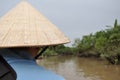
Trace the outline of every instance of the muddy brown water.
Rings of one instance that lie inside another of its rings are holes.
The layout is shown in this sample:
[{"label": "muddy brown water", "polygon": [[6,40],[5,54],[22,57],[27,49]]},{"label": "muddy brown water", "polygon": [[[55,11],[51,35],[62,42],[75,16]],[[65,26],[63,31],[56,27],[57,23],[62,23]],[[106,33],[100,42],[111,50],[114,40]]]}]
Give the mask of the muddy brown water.
[{"label": "muddy brown water", "polygon": [[107,63],[109,62],[99,60],[92,58],[84,58],[69,56],[56,56],[54,57],[50,57],[39,60],[37,60],[38,64],[42,66],[43,66],[49,70],[51,70],[58,74],[62,76],[67,80],[120,80],[120,65],[111,65]]}]

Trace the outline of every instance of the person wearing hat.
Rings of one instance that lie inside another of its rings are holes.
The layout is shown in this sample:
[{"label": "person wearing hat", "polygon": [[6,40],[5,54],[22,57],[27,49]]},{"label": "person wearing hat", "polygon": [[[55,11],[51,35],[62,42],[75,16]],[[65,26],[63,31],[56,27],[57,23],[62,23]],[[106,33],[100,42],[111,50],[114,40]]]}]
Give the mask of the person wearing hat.
[{"label": "person wearing hat", "polygon": [[[40,55],[47,47],[44,46],[51,46],[55,45],[64,44],[70,42],[68,38],[53,24],[38,11],[30,4],[25,0],[21,0],[21,2],[12,9],[5,15],[1,18],[0,19],[0,55],[2,55],[0,62],[0,76],[2,75],[3,76],[5,71],[5,75],[7,71],[8,73],[10,68],[11,73],[12,72],[14,79],[10,79],[12,80],[15,80],[17,76],[17,80],[39,80],[37,79],[44,80],[64,80],[64,78],[48,70],[47,70],[41,66],[38,66],[35,60],[36,59],[40,56],[38,55],[37,54],[37,53],[41,47],[46,47],[41,51]],[[10,66],[12,67],[7,68],[3,67],[4,65],[4,63],[2,63],[2,60],[4,60],[5,64]],[[9,78],[5,77],[8,79],[1,79],[1,76],[0,79],[1,80],[10,80]],[[7,62],[8,64],[5,63]]]}]

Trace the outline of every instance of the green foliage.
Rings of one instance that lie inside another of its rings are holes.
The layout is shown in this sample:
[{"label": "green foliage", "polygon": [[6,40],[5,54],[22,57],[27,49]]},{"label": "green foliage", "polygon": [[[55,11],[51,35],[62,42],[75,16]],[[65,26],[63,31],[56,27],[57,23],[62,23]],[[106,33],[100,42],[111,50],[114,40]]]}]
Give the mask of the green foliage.
[{"label": "green foliage", "polygon": [[95,40],[94,42],[94,37],[91,33],[90,35],[83,36],[83,37],[80,43],[80,44],[76,47],[81,48],[82,52],[83,51],[87,50],[93,47]]},{"label": "green foliage", "polygon": [[101,53],[104,52],[103,49],[107,42],[107,38],[103,36],[99,36],[101,37],[96,38],[95,42],[96,40],[96,42],[94,46],[94,47],[97,51]]},{"label": "green foliage", "polygon": [[80,45],[81,40],[78,38],[77,37],[74,41],[73,45],[71,46],[75,47],[78,47],[79,43]]},{"label": "green foliage", "polygon": [[52,46],[47,49],[47,51],[45,51],[44,55],[43,53],[43,56],[47,56],[60,55],[74,55],[79,52],[76,51],[79,51],[75,48],[67,47],[63,45],[59,45],[57,46]]},{"label": "green foliage", "polygon": [[114,23],[114,28],[116,28],[118,26],[117,19],[116,19]]},{"label": "green foliage", "polygon": [[43,53],[43,56],[53,56],[58,55],[54,50],[48,49]]},{"label": "green foliage", "polygon": [[106,35],[106,31],[98,31],[100,32],[96,32],[94,36],[95,37],[94,40],[95,38],[95,43],[94,48],[98,51],[96,52],[103,53],[104,52],[104,48],[106,44],[108,39],[107,40],[108,35]]},{"label": "green foliage", "polygon": [[69,47],[63,45],[59,45],[55,47],[55,51],[60,55],[76,55],[78,53],[77,50],[78,52],[77,48]]},{"label": "green foliage", "polygon": [[106,58],[107,60],[113,64],[120,64],[120,24],[119,26],[116,19],[114,25],[114,26],[108,29],[96,32],[94,35],[90,34],[91,35],[82,36],[84,37],[80,40],[76,39],[75,44],[76,46],[75,47],[79,50],[79,54],[84,53],[85,56],[87,52],[87,56],[88,55],[90,54],[91,56],[94,52],[95,53],[101,56],[102,57]]}]

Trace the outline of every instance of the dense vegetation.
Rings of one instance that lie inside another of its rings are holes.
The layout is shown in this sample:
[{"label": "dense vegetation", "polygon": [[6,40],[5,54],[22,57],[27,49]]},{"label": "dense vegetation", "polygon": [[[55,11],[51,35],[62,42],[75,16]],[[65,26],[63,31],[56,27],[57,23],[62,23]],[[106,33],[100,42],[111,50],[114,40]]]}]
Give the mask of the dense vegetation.
[{"label": "dense vegetation", "polygon": [[120,24],[119,26],[116,19],[113,27],[110,27],[110,25],[107,29],[99,31],[94,34],[91,33],[91,34],[81,37],[83,38],[81,39],[78,38],[74,40],[74,43],[72,47],[67,47],[63,45],[62,45],[51,47],[50,46],[48,50],[47,48],[47,51],[43,54],[48,56],[51,55],[74,55],[82,57],[93,57],[102,58],[108,60],[110,63],[115,64],[120,64]]}]

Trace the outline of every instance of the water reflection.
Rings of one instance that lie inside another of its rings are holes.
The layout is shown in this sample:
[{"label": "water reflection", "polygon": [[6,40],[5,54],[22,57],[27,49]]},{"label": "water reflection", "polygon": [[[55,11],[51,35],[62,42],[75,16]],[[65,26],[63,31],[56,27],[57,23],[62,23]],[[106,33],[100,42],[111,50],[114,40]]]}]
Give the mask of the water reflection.
[{"label": "water reflection", "polygon": [[120,80],[120,76],[119,78],[120,72],[120,66],[114,65],[109,65],[104,61],[97,60],[95,59],[91,59],[81,58],[69,56],[65,57],[67,56],[62,57],[64,56],[60,56],[58,57],[51,57],[40,60],[37,60],[38,64],[39,64],[47,68],[48,69],[53,71],[65,77],[66,79],[67,80]]}]

